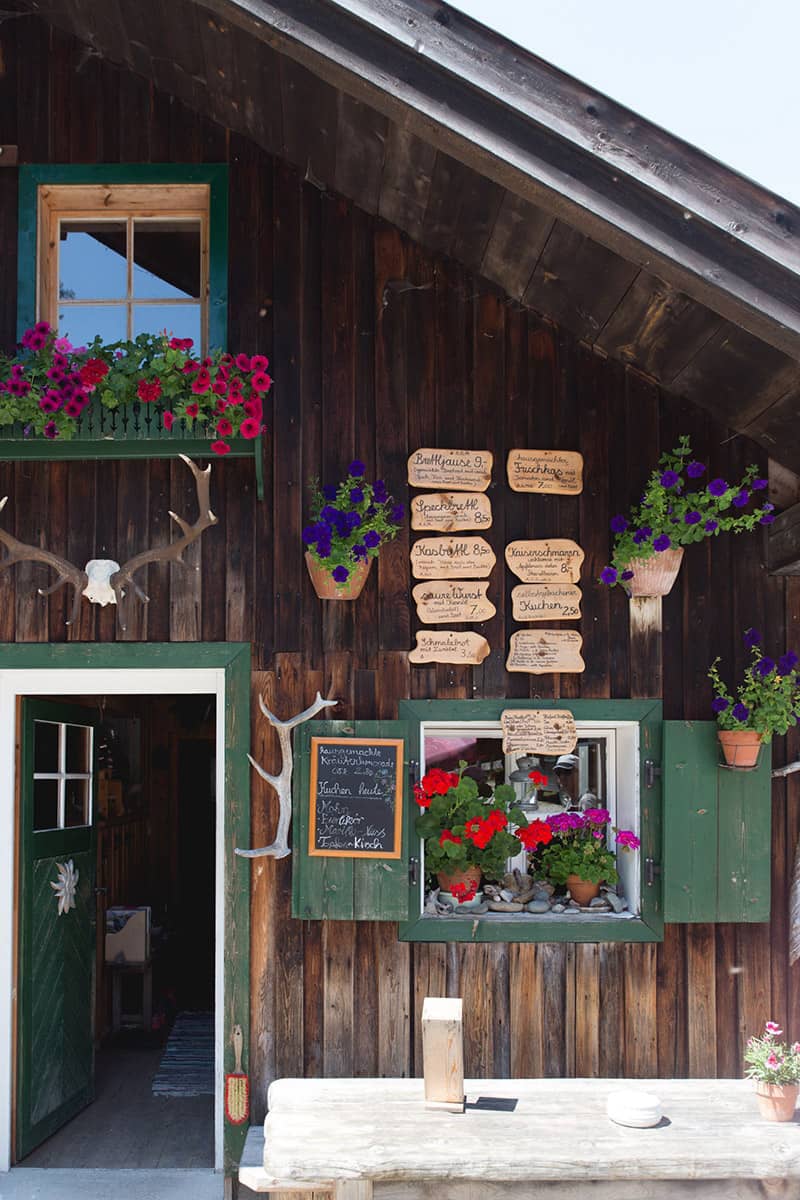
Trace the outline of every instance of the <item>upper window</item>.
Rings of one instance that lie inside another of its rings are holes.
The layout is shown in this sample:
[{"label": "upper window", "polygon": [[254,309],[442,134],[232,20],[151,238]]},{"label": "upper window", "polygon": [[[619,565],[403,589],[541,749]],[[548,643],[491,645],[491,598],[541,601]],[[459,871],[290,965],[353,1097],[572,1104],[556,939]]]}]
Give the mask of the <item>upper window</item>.
[{"label": "upper window", "polygon": [[38,190],[38,316],[55,327],[75,345],[88,344],[98,335],[106,342],[135,339],[140,333],[163,333],[192,340],[204,353],[208,347],[209,271],[209,188],[208,184],[164,185],[150,184],[41,185]]},{"label": "upper window", "polygon": [[36,719],[34,723],[33,779],[34,783],[33,831],[70,828],[91,824],[93,735],[93,727]]}]

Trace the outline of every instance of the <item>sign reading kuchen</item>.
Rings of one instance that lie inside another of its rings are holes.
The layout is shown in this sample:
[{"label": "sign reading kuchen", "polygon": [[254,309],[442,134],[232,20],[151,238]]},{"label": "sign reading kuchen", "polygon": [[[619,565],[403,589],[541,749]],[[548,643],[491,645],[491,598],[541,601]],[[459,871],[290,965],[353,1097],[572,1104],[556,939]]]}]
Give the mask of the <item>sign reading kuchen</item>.
[{"label": "sign reading kuchen", "polygon": [[508,544],[505,551],[506,562],[510,570],[525,583],[578,583],[584,551],[574,541],[567,539],[544,539],[532,541],[515,541]]},{"label": "sign reading kuchen", "polygon": [[522,753],[556,755],[571,753],[577,744],[577,731],[573,715],[569,710],[545,709],[522,709],[518,710],[506,710],[500,715],[503,734],[502,748],[504,753]]},{"label": "sign reading kuchen", "polygon": [[491,481],[493,455],[487,450],[472,450],[421,448],[413,453],[408,460],[408,483],[415,488],[443,488],[460,491],[485,491]]},{"label": "sign reading kuchen", "polygon": [[418,579],[427,579],[488,577],[497,560],[491,547],[482,537],[461,537],[420,538],[412,547],[410,555],[413,575]]},{"label": "sign reading kuchen", "polygon": [[573,584],[521,584],[512,589],[512,613],[514,621],[572,620],[580,618],[581,589]]},{"label": "sign reading kuchen", "polygon": [[581,656],[582,638],[576,630],[522,630],[511,635],[506,669],[511,672],[526,672],[534,674],[557,673],[580,673],[586,668]]},{"label": "sign reading kuchen", "polygon": [[403,739],[313,737],[311,741],[310,806],[308,854],[314,856],[397,858],[401,856],[403,781]]},{"label": "sign reading kuchen", "polygon": [[429,530],[444,533],[475,529],[488,529],[492,523],[491,501],[483,493],[441,492],[417,495],[411,502],[411,528],[416,531]]},{"label": "sign reading kuchen", "polygon": [[412,592],[420,621],[427,624],[484,621],[496,615],[496,606],[487,598],[488,582],[474,581],[433,581],[415,585]]},{"label": "sign reading kuchen", "polygon": [[583,483],[582,479],[583,463],[582,455],[576,452],[554,450],[512,449],[509,453],[507,461],[508,482],[513,491],[531,493],[555,493],[577,495],[582,491]]},{"label": "sign reading kuchen", "polygon": [[474,632],[435,631],[421,630],[416,633],[417,647],[409,652],[408,657],[411,664],[424,664],[433,662],[466,665],[478,665],[490,654],[489,643],[484,637]]}]

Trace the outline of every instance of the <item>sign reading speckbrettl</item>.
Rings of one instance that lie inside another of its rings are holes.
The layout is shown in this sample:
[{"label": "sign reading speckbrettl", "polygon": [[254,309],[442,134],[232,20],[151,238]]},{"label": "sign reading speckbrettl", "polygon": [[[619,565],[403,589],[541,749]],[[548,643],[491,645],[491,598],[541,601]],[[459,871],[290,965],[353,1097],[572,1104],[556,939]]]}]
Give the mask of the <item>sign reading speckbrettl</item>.
[{"label": "sign reading speckbrettl", "polygon": [[401,856],[403,788],[403,739],[312,737],[311,742],[309,856],[397,859]]}]

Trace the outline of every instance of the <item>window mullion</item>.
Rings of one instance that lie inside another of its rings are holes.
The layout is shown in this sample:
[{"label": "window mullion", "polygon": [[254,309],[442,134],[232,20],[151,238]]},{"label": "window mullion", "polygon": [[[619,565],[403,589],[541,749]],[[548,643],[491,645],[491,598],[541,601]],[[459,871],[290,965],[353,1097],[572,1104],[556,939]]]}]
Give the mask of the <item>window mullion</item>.
[{"label": "window mullion", "polygon": [[65,828],[66,815],[65,810],[65,800],[66,744],[66,724],[59,724],[59,766],[58,789],[58,823],[57,828],[61,829]]}]

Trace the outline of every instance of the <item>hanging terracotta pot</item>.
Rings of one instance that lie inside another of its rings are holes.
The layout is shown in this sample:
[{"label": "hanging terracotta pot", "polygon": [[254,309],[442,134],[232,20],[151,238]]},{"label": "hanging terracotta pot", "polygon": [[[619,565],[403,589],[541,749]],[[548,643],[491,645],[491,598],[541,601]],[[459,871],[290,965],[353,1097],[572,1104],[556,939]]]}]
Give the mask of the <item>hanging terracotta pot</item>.
[{"label": "hanging terracotta pot", "polygon": [[330,570],[319,565],[308,551],[305,555],[307,569],[316,593],[320,599],[331,600],[355,600],[361,593],[372,566],[373,558],[369,557],[362,560],[351,569],[349,577],[343,584],[339,584],[334,580]]},{"label": "hanging terracotta pot", "polygon": [[752,768],[757,765],[761,744],[760,734],[755,730],[726,730],[718,729],[718,739],[723,751],[725,762],[732,767],[745,768]]},{"label": "hanging terracotta pot", "polygon": [[798,1084],[771,1084],[758,1080],[756,1084],[756,1094],[760,1115],[766,1120],[778,1122],[789,1121],[793,1119],[796,1107],[798,1094]]},{"label": "hanging terracotta pot", "polygon": [[588,907],[591,900],[599,896],[600,882],[594,883],[588,881],[575,874],[571,874],[567,876],[566,885],[571,893],[571,897],[582,907]]},{"label": "hanging terracotta pot", "polygon": [[441,891],[452,894],[452,887],[461,885],[469,892],[476,893],[480,885],[482,872],[479,867],[471,865],[455,870],[451,873],[441,872],[437,873],[437,880]]},{"label": "hanging terracotta pot", "polygon": [[683,547],[675,547],[664,551],[655,553],[651,557],[644,559],[636,559],[626,564],[624,571],[633,571],[633,578],[624,582],[632,597],[655,597],[667,595],[670,591],[678,574],[684,553]]}]

